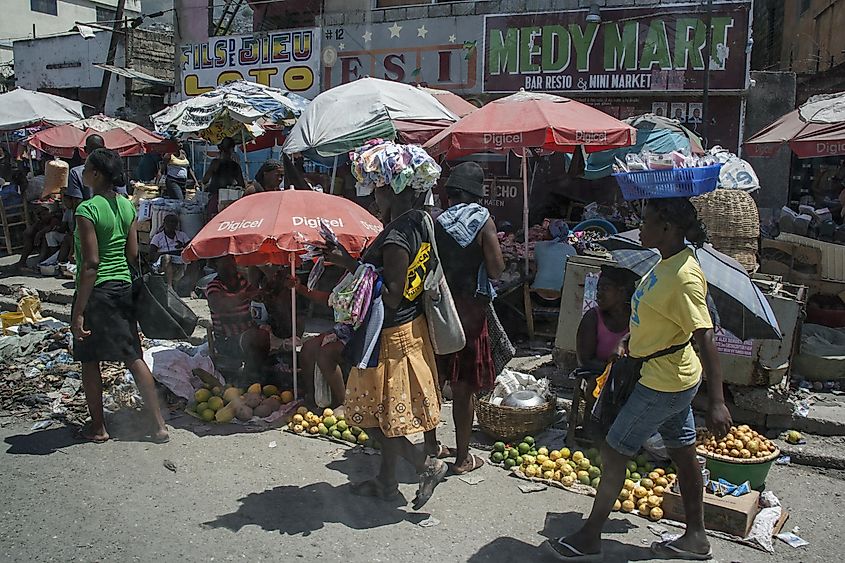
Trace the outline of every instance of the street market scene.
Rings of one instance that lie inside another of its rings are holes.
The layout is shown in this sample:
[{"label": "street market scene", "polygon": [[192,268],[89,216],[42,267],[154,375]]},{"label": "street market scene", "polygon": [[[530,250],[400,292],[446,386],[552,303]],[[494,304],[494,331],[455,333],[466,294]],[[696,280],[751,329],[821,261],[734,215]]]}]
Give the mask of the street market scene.
[{"label": "street market scene", "polygon": [[845,472],[845,35],[845,0],[435,0],[9,0],[12,10],[0,27],[0,463],[6,482],[0,546],[3,561],[443,560],[448,561],[832,561],[839,557]]}]

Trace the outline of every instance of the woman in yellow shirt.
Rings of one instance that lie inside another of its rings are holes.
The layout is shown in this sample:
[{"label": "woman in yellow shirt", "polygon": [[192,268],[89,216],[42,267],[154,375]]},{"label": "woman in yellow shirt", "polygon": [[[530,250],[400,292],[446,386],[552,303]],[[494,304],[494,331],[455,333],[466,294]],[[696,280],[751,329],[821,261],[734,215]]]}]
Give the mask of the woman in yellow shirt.
[{"label": "woman in yellow shirt", "polygon": [[[705,372],[707,376],[708,398],[707,426],[718,437],[726,435],[731,425],[731,418],[724,401],[721,369],[713,340],[713,325],[706,303],[707,284],[690,244],[700,248],[706,240],[706,233],[692,204],[685,198],[649,200],[644,209],[640,237],[644,247],[658,249],[662,259],[638,286],[631,303],[630,339],[618,353],[636,358],[645,358],[673,348],[678,351],[643,362],[639,381],[609,430],[602,448],[603,474],[590,516],[582,529],[568,537],[549,540],[547,544],[559,559],[569,561],[602,561],[601,532],[625,479],[625,464],[656,430],[660,433],[676,466],[687,519],[686,533],[674,541],[653,543],[652,549],[658,558],[702,560],[711,559],[710,546],[705,533],[703,513],[703,482],[695,451],[696,434],[691,404]],[[700,359],[690,343],[694,340],[700,352]]]}]

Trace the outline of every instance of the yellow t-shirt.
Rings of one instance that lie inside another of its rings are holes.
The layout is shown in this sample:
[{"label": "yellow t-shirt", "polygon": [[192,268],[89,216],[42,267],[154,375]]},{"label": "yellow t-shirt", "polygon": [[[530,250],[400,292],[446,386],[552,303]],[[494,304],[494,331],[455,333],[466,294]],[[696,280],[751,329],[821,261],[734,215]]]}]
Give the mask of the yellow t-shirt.
[{"label": "yellow t-shirt", "polygon": [[[703,273],[692,251],[688,249],[658,263],[650,273],[643,278],[632,299],[629,351],[633,357],[644,357],[691,340],[693,331],[714,327],[706,303],[707,284]],[[687,347],[673,354],[648,361],[642,366],[640,383],[651,389],[662,392],[680,392],[695,386],[701,378],[702,366],[692,346]]]}]

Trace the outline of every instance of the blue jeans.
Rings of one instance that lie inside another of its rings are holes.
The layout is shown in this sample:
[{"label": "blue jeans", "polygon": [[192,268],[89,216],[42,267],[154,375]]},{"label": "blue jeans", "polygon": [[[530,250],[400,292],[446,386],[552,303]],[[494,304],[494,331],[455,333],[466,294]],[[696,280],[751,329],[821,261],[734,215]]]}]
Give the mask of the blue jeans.
[{"label": "blue jeans", "polygon": [[660,433],[667,449],[675,449],[690,446],[696,443],[696,432],[691,403],[697,392],[700,383],[689,389],[679,392],[659,392],[646,387],[638,383],[628,400],[622,408],[607,435],[607,444],[622,455],[634,456],[655,431]]}]

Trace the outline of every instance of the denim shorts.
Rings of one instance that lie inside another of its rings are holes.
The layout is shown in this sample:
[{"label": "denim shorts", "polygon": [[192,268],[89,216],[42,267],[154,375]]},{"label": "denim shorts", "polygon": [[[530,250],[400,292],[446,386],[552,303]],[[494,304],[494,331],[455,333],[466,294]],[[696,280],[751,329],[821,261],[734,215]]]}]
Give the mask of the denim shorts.
[{"label": "denim shorts", "polygon": [[659,432],[667,448],[672,449],[690,446],[696,442],[696,432],[691,403],[697,392],[699,385],[680,392],[659,392],[646,387],[638,383],[630,397],[617,416],[607,435],[606,442],[613,449],[623,455],[632,456],[636,455],[642,446],[655,432]]}]

